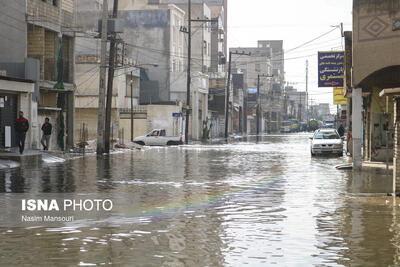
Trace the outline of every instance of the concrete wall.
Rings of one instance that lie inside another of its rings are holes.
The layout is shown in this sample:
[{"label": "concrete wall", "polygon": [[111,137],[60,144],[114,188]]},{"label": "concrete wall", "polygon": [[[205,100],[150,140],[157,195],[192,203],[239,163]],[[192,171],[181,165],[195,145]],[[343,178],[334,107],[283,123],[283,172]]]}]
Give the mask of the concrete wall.
[{"label": "concrete wall", "polygon": [[[99,66],[95,64],[76,64],[76,72],[77,80],[76,78],[77,88],[75,94],[75,108],[98,108],[99,78]],[[126,100],[127,86],[128,84],[126,80],[127,76],[130,72],[127,73],[123,70],[116,70],[115,75],[113,86],[113,93],[112,108],[130,108],[130,102]]]},{"label": "concrete wall", "polygon": [[[83,123],[85,123],[88,130],[88,139],[93,140],[97,139],[97,133],[98,113],[98,109],[88,108],[85,109],[81,108],[75,108],[75,114],[74,125],[75,123],[74,132],[74,136],[75,142],[80,142],[80,132],[82,128]],[[114,125],[119,122],[119,115],[116,109],[112,110],[111,121]],[[114,138],[118,137],[118,127],[114,127]]]},{"label": "concrete wall", "polygon": [[129,46],[128,49],[129,56],[135,59],[140,64],[157,63],[159,67],[145,66],[150,80],[155,80],[159,81],[160,89],[160,95],[161,101],[169,101],[169,90],[168,86],[170,78],[169,74],[170,64],[170,52],[171,48],[170,43],[170,11],[166,10],[139,10],[137,11],[127,11],[123,12],[125,20],[125,25],[124,40],[129,44],[134,44],[133,46]]},{"label": "concrete wall", "polygon": [[[134,133],[133,137],[136,138],[136,137],[145,135],[148,133],[147,128],[147,120],[145,119],[134,119]],[[125,117],[120,119],[120,130],[124,129],[124,141],[125,143],[130,142],[131,134],[131,122],[130,118]]]},{"label": "concrete wall", "polygon": [[7,75],[20,78],[24,78],[24,60],[27,55],[26,49],[27,37],[27,26],[25,17],[26,7],[26,0],[0,0],[1,11],[0,20],[0,36],[1,40],[0,45],[0,70],[7,70]]},{"label": "concrete wall", "polygon": [[177,106],[169,105],[147,105],[147,132],[149,132],[153,129],[161,128],[166,130],[167,135],[175,135],[177,131],[180,133],[182,122],[181,118],[174,118],[171,114],[181,112],[181,105],[175,105]]}]

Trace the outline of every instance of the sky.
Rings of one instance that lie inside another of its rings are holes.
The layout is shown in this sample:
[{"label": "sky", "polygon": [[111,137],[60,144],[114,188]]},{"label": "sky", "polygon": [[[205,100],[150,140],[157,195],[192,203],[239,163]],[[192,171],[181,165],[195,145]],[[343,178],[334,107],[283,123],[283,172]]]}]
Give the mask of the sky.
[{"label": "sky", "polygon": [[286,81],[299,90],[305,92],[306,60],[309,60],[309,102],[312,98],[315,103],[330,103],[332,112],[336,112],[336,108],[333,104],[333,88],[318,88],[317,51],[345,50],[341,47],[344,45],[339,27],[335,30],[334,26],[343,23],[345,31],[352,31],[352,0],[346,0],[228,0],[228,47],[257,47],[257,40],[283,40],[285,52],[327,33],[326,35],[298,49],[285,53],[285,67]]}]

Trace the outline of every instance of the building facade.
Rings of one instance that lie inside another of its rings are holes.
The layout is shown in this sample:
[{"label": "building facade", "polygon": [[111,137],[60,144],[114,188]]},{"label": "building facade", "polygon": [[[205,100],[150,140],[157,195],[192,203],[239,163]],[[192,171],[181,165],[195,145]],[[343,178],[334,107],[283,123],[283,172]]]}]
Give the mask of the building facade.
[{"label": "building facade", "polygon": [[[18,0],[16,1],[1,1],[3,14],[1,25],[1,34],[5,36],[0,45],[0,69],[4,77],[23,79],[21,83],[34,81],[34,91],[30,93],[30,100],[24,103],[32,106],[29,108],[24,106],[22,99],[17,97],[15,102],[19,109],[30,109],[32,114],[28,113],[30,117],[32,135],[31,148],[39,148],[40,125],[48,116],[54,127],[50,149],[59,149],[72,148],[74,144],[72,131],[74,127],[73,123],[74,63],[74,20],[75,0],[42,0]],[[64,88],[54,89],[56,82],[62,80]],[[59,66],[57,56],[62,51],[62,62]]]},{"label": "building facade", "polygon": [[[369,1],[353,0],[353,29],[352,36],[345,32],[346,48],[346,93],[350,100],[350,107],[348,111],[351,115],[352,125],[351,129],[353,146],[353,157],[354,165],[358,168],[362,166],[362,160],[379,161],[387,157],[394,158],[394,181],[400,181],[400,161],[397,157],[399,149],[397,140],[399,135],[397,112],[398,94],[393,92],[393,88],[400,88],[400,78],[398,74],[400,69],[400,33],[399,29],[400,1]],[[399,183],[394,183],[394,190],[399,190]]]}]

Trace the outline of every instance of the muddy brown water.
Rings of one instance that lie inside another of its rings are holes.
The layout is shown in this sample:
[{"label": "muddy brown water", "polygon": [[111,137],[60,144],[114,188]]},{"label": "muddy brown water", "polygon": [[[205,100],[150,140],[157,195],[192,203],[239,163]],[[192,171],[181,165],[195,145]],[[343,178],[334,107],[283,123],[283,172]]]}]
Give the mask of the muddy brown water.
[{"label": "muddy brown water", "polygon": [[311,158],[308,134],[266,136],[257,142],[252,138],[227,144],[198,145],[164,148],[151,148],[130,153],[118,154],[102,159],[91,156],[62,163],[44,165],[40,168],[28,168],[0,171],[0,194],[70,193],[82,196],[94,193],[110,195],[124,205],[125,214],[109,218],[110,227],[96,227],[90,223],[66,224],[61,227],[0,227],[0,266],[7,266],[247,266],[395,266],[399,264],[400,232],[398,213],[398,204],[393,205],[392,198],[383,195],[390,191],[391,181],[386,176],[370,173],[354,174],[350,171],[339,171],[333,167],[343,162],[345,158]]}]

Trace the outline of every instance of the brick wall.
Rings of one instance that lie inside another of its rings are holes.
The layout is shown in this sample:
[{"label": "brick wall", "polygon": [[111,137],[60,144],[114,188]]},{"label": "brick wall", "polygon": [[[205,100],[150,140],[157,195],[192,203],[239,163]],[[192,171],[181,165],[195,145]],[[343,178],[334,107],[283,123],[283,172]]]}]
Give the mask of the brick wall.
[{"label": "brick wall", "polygon": [[[40,22],[45,22],[55,24],[59,24],[59,8],[57,5],[53,5],[53,1],[51,0],[46,1],[38,0],[28,0],[27,5],[27,13],[33,21]],[[73,24],[74,5],[74,0],[58,0],[61,1],[63,14],[63,25],[67,26]]]},{"label": "brick wall", "polygon": [[44,62],[45,40],[45,32],[44,28],[35,26],[28,24],[28,42],[27,51],[28,57],[33,58],[39,59],[40,61],[40,66],[41,72],[40,77],[43,81],[44,77]]}]

